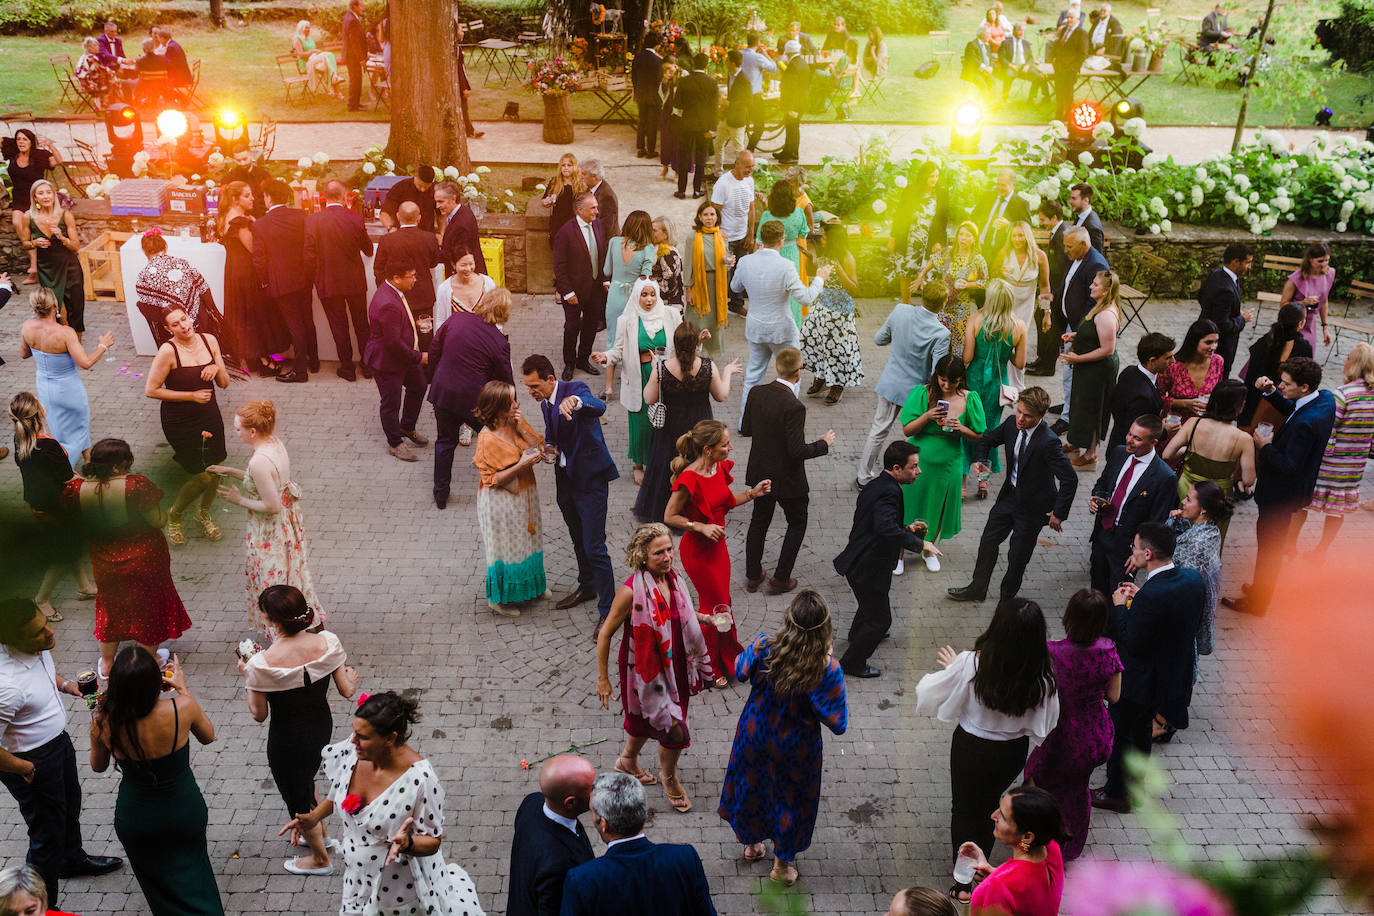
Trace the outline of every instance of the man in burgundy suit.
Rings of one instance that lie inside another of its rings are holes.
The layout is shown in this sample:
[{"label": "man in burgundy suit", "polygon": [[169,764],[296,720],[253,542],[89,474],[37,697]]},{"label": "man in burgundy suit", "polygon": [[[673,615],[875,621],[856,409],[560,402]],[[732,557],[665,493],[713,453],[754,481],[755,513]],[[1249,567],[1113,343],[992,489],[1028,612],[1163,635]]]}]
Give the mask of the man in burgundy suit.
[{"label": "man in burgundy suit", "polygon": [[426,381],[421,367],[428,364],[428,354],[420,346],[419,335],[409,298],[416,281],[416,271],[412,268],[397,264],[378,285],[368,309],[369,335],[363,362],[373,371],[380,398],[380,421],[392,456],[407,462],[418,461],[417,455],[402,443],[403,437],[422,447],[429,440],[415,430],[426,389]]},{"label": "man in burgundy suit", "polygon": [[461,193],[456,183],[445,181],[435,186],[435,198],[441,226],[441,240],[440,244],[446,277],[452,276],[457,258],[456,252],[459,247],[465,248],[474,257],[476,273],[487,274],[487,267],[480,246],[478,221],[470,206],[461,200]]},{"label": "man in burgundy suit", "polygon": [[[314,285],[323,307],[335,342],[340,364],[335,374],[351,382],[356,379],[349,328],[350,319],[357,339],[359,358],[365,350],[368,338],[367,287],[363,259],[373,254],[373,244],[367,234],[361,215],[345,207],[346,186],[339,180],[329,180],[324,189],[326,205],[322,211],[306,215],[305,226],[304,257],[308,270],[314,275]],[[371,377],[371,371],[363,364],[363,377]]]},{"label": "man in burgundy suit", "polygon": [[304,258],[305,214],[289,205],[294,201],[294,192],[283,179],[271,179],[264,184],[268,210],[252,227],[253,245],[252,258],[258,278],[285,323],[291,338],[294,355],[293,371],[276,376],[278,382],[307,382],[309,372],[319,372],[319,364],[312,310],[311,284],[312,273],[306,266]]},{"label": "man in burgundy suit", "polygon": [[378,241],[373,267],[377,287],[399,270],[412,269],[416,272],[416,280],[407,297],[420,330],[422,348],[427,349],[432,337],[432,325],[435,296],[432,269],[442,261],[442,254],[433,232],[417,227],[421,217],[420,209],[415,203],[408,201],[400,205],[396,215],[401,225]]},{"label": "man in burgundy suit", "polygon": [[560,228],[554,238],[554,280],[556,292],[565,313],[562,380],[571,382],[576,368],[597,376],[600,371],[590,363],[593,340],[604,318],[606,301],[605,275],[603,269],[607,234],[598,215],[598,200],[592,192],[588,191],[577,196],[574,204],[576,216]]}]

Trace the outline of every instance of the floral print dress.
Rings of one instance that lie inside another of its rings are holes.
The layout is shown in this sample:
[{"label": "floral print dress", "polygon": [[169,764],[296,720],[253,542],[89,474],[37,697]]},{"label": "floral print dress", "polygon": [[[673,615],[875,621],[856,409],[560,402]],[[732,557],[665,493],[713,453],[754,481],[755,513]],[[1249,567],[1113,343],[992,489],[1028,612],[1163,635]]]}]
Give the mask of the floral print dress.
[{"label": "floral print dress", "polygon": [[838,270],[828,276],[814,307],[809,310],[801,329],[803,361],[816,377],[828,386],[857,387],[862,383],[863,375],[855,317],[854,301],[841,282]]},{"label": "floral print dress", "polygon": [[[315,593],[308,563],[308,551],[302,512],[300,508],[301,489],[293,480],[284,484],[281,490],[282,509],[276,513],[249,511],[247,528],[246,593],[247,612],[250,625],[254,630],[260,628],[258,598],[262,591],[273,585],[292,585],[301,591],[307,604],[315,613],[315,624],[324,624],[325,613]],[[244,473],[245,495],[254,501],[262,498],[251,473]]]},{"label": "floral print dress", "polygon": [[942,255],[937,267],[938,276],[948,287],[948,297],[938,316],[943,324],[951,331],[950,340],[951,352],[960,352],[969,314],[976,308],[971,289],[956,289],[955,280],[962,280],[968,283],[986,284],[989,273],[984,255],[976,251],[968,256],[960,256],[951,248]]}]

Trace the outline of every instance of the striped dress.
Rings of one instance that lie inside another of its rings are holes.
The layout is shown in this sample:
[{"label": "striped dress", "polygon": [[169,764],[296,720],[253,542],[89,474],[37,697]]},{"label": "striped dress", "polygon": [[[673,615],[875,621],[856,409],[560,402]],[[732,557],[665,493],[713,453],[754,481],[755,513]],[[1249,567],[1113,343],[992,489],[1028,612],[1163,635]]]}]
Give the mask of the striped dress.
[{"label": "striped dress", "polygon": [[1327,444],[1309,509],[1330,514],[1346,514],[1358,510],[1360,502],[1359,487],[1374,434],[1374,388],[1360,379],[1341,385],[1335,392],[1336,411],[1333,431]]}]

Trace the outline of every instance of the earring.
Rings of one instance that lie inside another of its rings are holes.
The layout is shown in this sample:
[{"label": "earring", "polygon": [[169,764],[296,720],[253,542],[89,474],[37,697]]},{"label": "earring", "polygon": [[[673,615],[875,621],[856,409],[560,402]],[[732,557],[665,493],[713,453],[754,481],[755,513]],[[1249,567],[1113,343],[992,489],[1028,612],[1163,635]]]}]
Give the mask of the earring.
[{"label": "earring", "polygon": [[1018,843],[1016,847],[1021,853],[1025,853],[1029,851],[1031,846],[1031,840],[1024,836]]}]

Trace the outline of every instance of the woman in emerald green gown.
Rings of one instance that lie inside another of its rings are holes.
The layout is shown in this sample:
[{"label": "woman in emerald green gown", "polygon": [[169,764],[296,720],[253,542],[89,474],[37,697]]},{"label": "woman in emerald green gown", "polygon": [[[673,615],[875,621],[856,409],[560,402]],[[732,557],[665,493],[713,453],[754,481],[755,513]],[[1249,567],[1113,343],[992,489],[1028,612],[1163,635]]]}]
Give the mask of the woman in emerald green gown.
[{"label": "woman in emerald green gown", "polygon": [[[1009,382],[1009,363],[1019,370],[1024,369],[1027,356],[1027,328],[1025,322],[1012,314],[1015,301],[1011,284],[997,278],[989,282],[983,307],[969,318],[963,343],[963,357],[968,368],[968,383],[982,404],[986,427],[990,428],[999,424],[1002,416],[1001,391]],[[1000,450],[993,449],[988,463],[994,473],[1001,471]],[[972,464],[975,442],[965,442],[965,474]],[[988,481],[978,480],[978,499],[985,499],[989,492]]]}]

